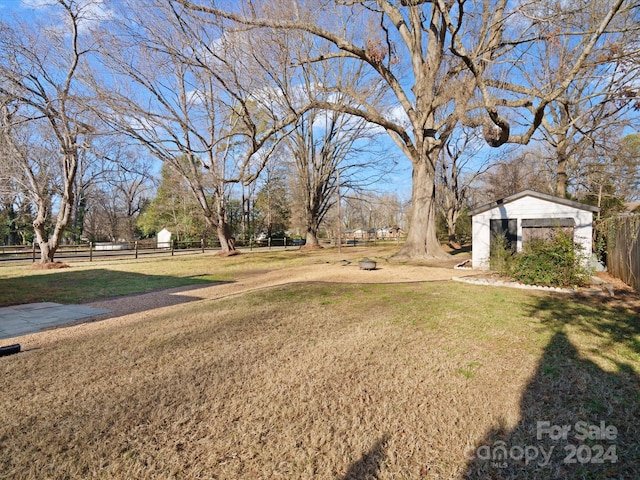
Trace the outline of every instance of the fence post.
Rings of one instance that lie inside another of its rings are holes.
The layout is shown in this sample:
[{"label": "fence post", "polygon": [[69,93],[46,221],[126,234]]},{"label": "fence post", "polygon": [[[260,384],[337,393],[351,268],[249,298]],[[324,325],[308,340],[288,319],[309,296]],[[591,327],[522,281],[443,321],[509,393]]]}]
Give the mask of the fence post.
[{"label": "fence post", "polygon": [[92,262],[93,256],[93,242],[89,242],[89,261]]},{"label": "fence post", "polygon": [[286,250],[287,246],[287,238],[285,235],[284,240],[284,247]]},{"label": "fence post", "polygon": [[32,262],[35,263],[36,251],[36,243],[34,240],[32,248]]},{"label": "fence post", "polygon": [[268,247],[270,251],[271,248],[271,237],[268,237]]},{"label": "fence post", "polygon": [[171,256],[174,256],[175,245],[176,245],[177,240],[174,239],[171,243]]},{"label": "fence post", "polygon": [[202,253],[205,253],[205,242],[203,237],[201,240],[201,245]]},{"label": "fence post", "polygon": [[135,255],[135,259],[138,259],[138,243],[137,239],[134,243]]}]

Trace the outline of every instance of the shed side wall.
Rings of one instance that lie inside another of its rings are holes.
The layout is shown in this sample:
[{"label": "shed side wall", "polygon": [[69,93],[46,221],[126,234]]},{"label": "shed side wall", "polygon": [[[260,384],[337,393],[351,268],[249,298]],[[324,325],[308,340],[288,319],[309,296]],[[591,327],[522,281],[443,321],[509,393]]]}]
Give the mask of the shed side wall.
[{"label": "shed side wall", "polygon": [[490,219],[518,219],[517,246],[517,251],[522,251],[522,219],[553,218],[575,218],[574,243],[581,245],[583,254],[590,255],[592,251],[592,228],[593,216],[592,212],[532,197],[524,197],[473,216],[472,222],[472,262],[473,268],[482,269],[489,269],[490,245]]}]

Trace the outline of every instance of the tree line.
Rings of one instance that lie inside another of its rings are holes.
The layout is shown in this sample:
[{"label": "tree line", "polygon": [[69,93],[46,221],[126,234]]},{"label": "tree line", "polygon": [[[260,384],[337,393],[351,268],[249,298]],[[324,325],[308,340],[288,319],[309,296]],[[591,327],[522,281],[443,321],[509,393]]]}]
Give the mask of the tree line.
[{"label": "tree line", "polygon": [[[217,236],[224,252],[234,252],[237,230],[232,220],[237,211],[245,232],[251,222],[245,201],[259,190],[269,197],[269,185],[283,167],[294,181],[285,187],[297,195],[296,207],[308,245],[317,245],[319,230],[343,188],[354,196],[385,178],[398,161],[408,161],[413,169],[407,240],[395,258],[416,260],[444,256],[435,228],[441,215],[451,234],[478,181],[488,182],[486,174],[535,160],[545,163],[549,190],[560,196],[592,195],[597,188],[599,199],[632,195],[637,172],[633,154],[624,153],[638,109],[638,4],[628,0],[582,0],[578,3],[549,1],[467,0],[317,2],[313,0],[243,1],[134,0],[127,2],[56,0],[29,19],[3,17],[0,29],[0,200],[14,239],[23,236],[29,221],[45,262],[51,262],[64,236],[80,239],[111,224],[112,235],[135,234],[169,197],[195,205],[201,229]],[[150,158],[163,164],[158,194],[152,201]],[[487,170],[488,162],[498,154],[501,165]],[[380,149],[382,135],[397,147]],[[610,180],[626,176],[626,187]],[[270,219],[278,215],[265,200]],[[171,181],[183,189],[178,197]]]}]

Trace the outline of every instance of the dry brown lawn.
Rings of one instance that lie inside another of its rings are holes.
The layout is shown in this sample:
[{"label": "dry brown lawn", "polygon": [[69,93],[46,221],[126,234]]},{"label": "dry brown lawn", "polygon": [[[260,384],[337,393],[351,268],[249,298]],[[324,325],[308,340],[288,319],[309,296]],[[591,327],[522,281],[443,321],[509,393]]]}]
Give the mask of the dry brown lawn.
[{"label": "dry brown lawn", "polygon": [[[640,331],[637,312],[626,305],[608,305],[592,299],[569,301],[569,297],[455,283],[445,280],[459,271],[383,265],[380,270],[365,272],[332,258],[328,263],[248,274],[236,282],[181,292],[197,301],[122,316],[21,339],[28,351],[0,359],[0,479],[346,479],[639,478]],[[471,457],[478,448],[502,440],[511,446],[550,445],[550,441],[536,441],[537,420],[549,420],[553,424],[605,421],[617,427],[617,463],[564,465],[560,442],[553,463],[543,467],[514,460],[503,466]]]}]

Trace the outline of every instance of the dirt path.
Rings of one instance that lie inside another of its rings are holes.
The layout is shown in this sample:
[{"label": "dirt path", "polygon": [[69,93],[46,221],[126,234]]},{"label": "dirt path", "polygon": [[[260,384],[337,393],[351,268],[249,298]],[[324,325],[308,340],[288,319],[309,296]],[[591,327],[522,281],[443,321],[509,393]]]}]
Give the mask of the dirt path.
[{"label": "dirt path", "polygon": [[352,283],[397,283],[451,280],[453,276],[473,275],[478,273],[462,270],[454,270],[450,268],[439,268],[385,264],[372,271],[361,270],[356,263],[347,263],[342,261],[337,263],[325,263],[301,266],[243,275],[237,281],[204,286],[191,286],[95,302],[87,304],[92,307],[108,309],[115,313],[109,316],[130,314],[185,302],[175,300],[171,301],[171,297],[195,300],[212,300],[245,293],[250,291],[282,285],[303,282]]},{"label": "dirt path", "polygon": [[370,271],[359,269],[357,262],[334,261],[260,272],[252,272],[241,275],[236,281],[202,286],[189,286],[141,294],[120,297],[88,303],[92,307],[109,310],[113,313],[91,318],[73,325],[23,336],[20,340],[24,350],[40,347],[62,339],[89,335],[93,332],[141,321],[159,313],[179,308],[183,304],[198,301],[210,301],[261,289],[288,284],[306,282],[349,283],[397,283],[439,281],[448,281],[454,276],[475,275],[477,272],[441,267],[431,267],[385,264],[380,264],[376,270]]}]

